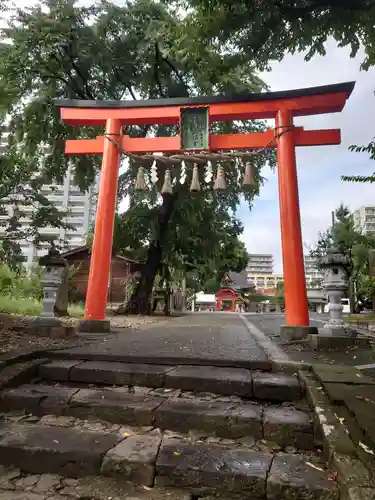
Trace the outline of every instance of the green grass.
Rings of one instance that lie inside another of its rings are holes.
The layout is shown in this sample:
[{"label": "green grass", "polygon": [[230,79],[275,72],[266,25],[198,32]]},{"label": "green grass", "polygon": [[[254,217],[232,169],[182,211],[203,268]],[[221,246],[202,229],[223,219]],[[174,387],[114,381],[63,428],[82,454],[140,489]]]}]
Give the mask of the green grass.
[{"label": "green grass", "polygon": [[41,302],[33,298],[13,297],[9,295],[0,295],[0,312],[2,313],[22,315],[29,316],[35,316],[39,315],[42,309]]},{"label": "green grass", "polygon": [[70,316],[75,317],[83,317],[84,313],[84,305],[82,304],[73,303],[68,306],[68,312]]},{"label": "green grass", "polygon": [[[0,313],[13,314],[17,315],[30,316],[37,316],[41,313],[42,309],[42,302],[32,298],[17,297],[13,297],[9,295],[0,295]],[[84,312],[84,306],[80,304],[70,304],[68,308],[68,312],[70,316],[77,317],[82,317]]]},{"label": "green grass", "polygon": [[350,322],[373,323],[375,323],[375,315],[373,314],[365,314],[357,315],[359,314],[355,315],[352,315],[346,318],[347,321]]}]

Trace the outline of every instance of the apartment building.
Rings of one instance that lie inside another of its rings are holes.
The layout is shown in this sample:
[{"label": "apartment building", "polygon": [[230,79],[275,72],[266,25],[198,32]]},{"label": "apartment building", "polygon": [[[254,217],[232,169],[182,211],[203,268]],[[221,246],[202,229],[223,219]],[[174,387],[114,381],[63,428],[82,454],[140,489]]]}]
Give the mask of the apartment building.
[{"label": "apartment building", "polygon": [[264,293],[270,292],[271,293],[276,291],[280,283],[284,281],[283,275],[279,274],[248,274],[248,279],[252,279],[251,280],[255,286],[257,292]]},{"label": "apartment building", "polygon": [[253,275],[272,275],[274,270],[274,259],[272,254],[249,254],[249,259],[248,264],[246,270],[249,277]]},{"label": "apartment building", "polygon": [[[98,182],[98,178],[86,193],[82,193],[74,183],[73,167],[70,166],[65,177],[63,184],[59,185],[56,184],[43,186],[42,192],[58,209],[68,213],[66,220],[72,227],[72,229],[61,229],[50,227],[40,228],[40,234],[54,239],[60,243],[64,250],[70,250],[86,244],[88,232],[95,218],[97,204]],[[28,268],[41,256],[46,254],[49,250],[49,246],[48,242],[42,243],[37,249],[33,244],[28,241],[20,241],[22,252],[25,258],[25,264]],[[21,219],[22,226],[26,228],[31,221],[27,216],[27,213],[31,211],[31,207],[25,207],[21,210],[26,211],[26,216]],[[9,217],[12,213],[12,207],[9,205],[8,215],[2,217]],[[6,228],[0,226],[0,238]]]},{"label": "apartment building", "polygon": [[375,206],[363,206],[354,211],[353,215],[354,223],[357,229],[359,229],[365,234],[375,234]]},{"label": "apartment building", "polygon": [[307,288],[321,288],[324,277],[324,271],[318,268],[316,259],[309,255],[305,255],[304,258],[305,276]]}]

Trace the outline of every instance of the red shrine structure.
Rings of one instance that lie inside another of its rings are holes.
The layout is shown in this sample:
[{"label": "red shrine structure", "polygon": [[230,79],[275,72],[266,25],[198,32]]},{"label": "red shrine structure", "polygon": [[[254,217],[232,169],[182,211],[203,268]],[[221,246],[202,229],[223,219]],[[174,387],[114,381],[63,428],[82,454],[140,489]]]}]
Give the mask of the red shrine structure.
[{"label": "red shrine structure", "polygon": [[[92,139],[67,140],[65,152],[69,155],[88,154],[102,154],[102,165],[97,213],[85,310],[85,319],[103,320],[105,316],[110,268],[117,187],[120,156],[123,152],[132,154],[149,153],[174,153],[186,151],[181,118],[186,111],[202,108],[207,116],[207,122],[264,119],[275,119],[275,127],[264,132],[245,134],[207,135],[207,141],[198,146],[189,149],[214,152],[218,151],[249,150],[264,148],[277,148],[278,182],[286,312],[286,324],[292,326],[309,326],[309,320],[304,267],[295,148],[302,146],[337,145],[341,141],[340,130],[308,130],[294,126],[294,117],[341,112],[354,87],[354,82],[339,84],[287,91],[220,97],[204,97],[119,101],[56,100],[55,104],[61,108],[61,118],[66,124],[74,126],[105,126],[105,135]],[[133,138],[122,133],[125,125],[180,124],[180,134],[173,137]]]}]

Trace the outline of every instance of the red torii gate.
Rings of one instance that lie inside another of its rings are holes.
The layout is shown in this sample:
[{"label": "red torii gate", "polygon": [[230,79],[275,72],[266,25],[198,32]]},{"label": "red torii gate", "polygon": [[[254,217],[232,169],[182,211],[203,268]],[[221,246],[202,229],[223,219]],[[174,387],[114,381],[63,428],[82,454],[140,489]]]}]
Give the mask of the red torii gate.
[{"label": "red torii gate", "polygon": [[288,91],[243,95],[231,97],[205,97],[119,101],[55,100],[55,104],[61,108],[61,118],[67,124],[77,126],[105,126],[105,136],[99,136],[94,139],[67,140],[65,153],[70,155],[83,154],[103,154],[97,212],[84,319],[104,320],[106,307],[112,245],[119,163],[121,150],[133,154],[158,152],[174,153],[183,151],[181,134],[174,137],[132,138],[122,133],[122,125],[179,124],[182,111],[188,108],[204,107],[208,111],[209,122],[275,118],[277,127],[264,132],[244,134],[210,135],[208,149],[212,151],[257,149],[266,147],[277,148],[278,179],[286,313],[286,323],[290,326],[309,326],[309,318],[305,279],[295,152],[295,146],[338,145],[341,141],[340,130],[306,130],[293,126],[293,117],[338,112],[342,110],[354,87],[354,81],[340,84]]}]

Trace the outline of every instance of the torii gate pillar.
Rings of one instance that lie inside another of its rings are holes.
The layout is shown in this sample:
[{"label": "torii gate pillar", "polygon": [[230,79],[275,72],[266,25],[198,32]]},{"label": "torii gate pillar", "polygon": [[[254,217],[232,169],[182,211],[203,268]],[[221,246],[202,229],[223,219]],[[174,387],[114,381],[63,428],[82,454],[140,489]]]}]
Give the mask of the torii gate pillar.
[{"label": "torii gate pillar", "polygon": [[284,293],[286,308],[286,325],[301,326],[309,325],[308,303],[307,298],[304,268],[303,248],[301,226],[298,189],[293,123],[293,117],[288,109],[280,109],[276,116],[276,125],[279,135],[277,150],[278,176],[280,218],[284,281]]},{"label": "torii gate pillar", "polygon": [[85,309],[85,320],[104,320],[106,313],[106,309],[111,261],[112,252],[115,211],[117,192],[120,151],[117,145],[119,141],[122,127],[120,119],[108,119],[106,125],[106,135],[104,143],[97,212],[89,275]]}]

